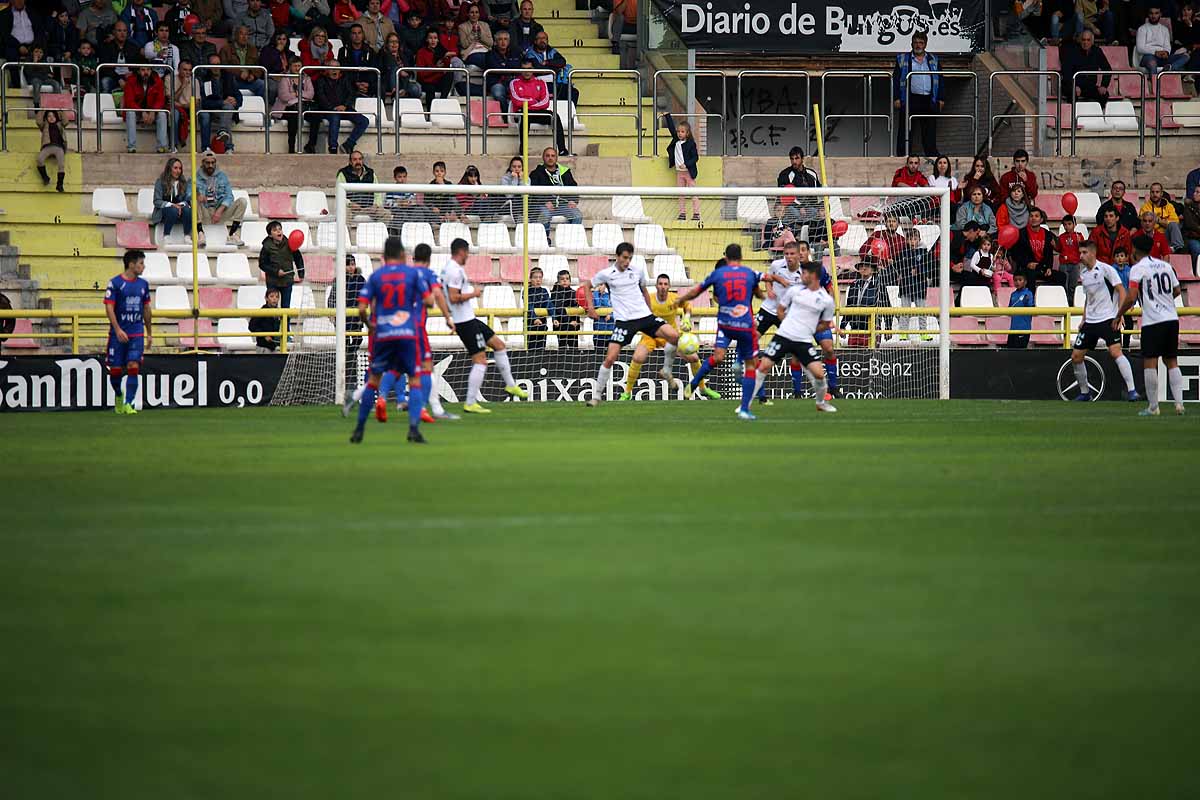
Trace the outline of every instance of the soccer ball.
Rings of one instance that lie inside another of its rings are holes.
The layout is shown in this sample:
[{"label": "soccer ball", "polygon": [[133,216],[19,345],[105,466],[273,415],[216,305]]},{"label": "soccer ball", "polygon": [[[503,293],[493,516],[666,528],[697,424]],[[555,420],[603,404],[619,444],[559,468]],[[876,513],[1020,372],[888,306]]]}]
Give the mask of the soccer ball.
[{"label": "soccer ball", "polygon": [[680,335],[678,341],[678,350],[682,355],[687,356],[696,354],[700,348],[700,341],[698,337],[695,333],[687,332]]}]

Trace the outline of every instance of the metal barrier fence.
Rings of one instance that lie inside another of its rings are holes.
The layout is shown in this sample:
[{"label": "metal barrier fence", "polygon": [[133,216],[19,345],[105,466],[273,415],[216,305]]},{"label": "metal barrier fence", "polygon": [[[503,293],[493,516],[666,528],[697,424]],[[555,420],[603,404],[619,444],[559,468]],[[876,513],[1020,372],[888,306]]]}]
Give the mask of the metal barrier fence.
[{"label": "metal barrier fence", "polygon": [[131,110],[119,109],[114,112],[118,114],[137,113],[167,114],[167,124],[168,149],[173,148],[178,140],[174,118],[174,98],[176,90],[176,70],[166,64],[133,64],[112,62],[99,64],[96,69],[98,96],[97,94],[96,152],[102,153],[103,110],[100,103],[99,97],[107,93],[101,92],[103,71],[111,68],[115,76],[117,69],[135,70],[142,67],[148,67],[158,73],[167,73],[169,77],[169,88],[164,88],[165,96],[164,101],[167,107],[163,109],[135,109]]},{"label": "metal barrier fence", "polygon": [[[1139,140],[1139,149],[1138,156],[1145,156],[1145,126],[1146,90],[1147,74],[1139,70],[1081,70],[1073,73],[1071,79],[1072,88],[1076,77],[1083,75],[1093,75],[1097,76],[1108,75],[1114,76],[1129,75],[1138,77],[1140,84],[1140,102],[1143,113],[1135,116],[1138,122]],[[1078,112],[1078,102],[1072,102],[1071,107],[1070,156],[1076,157],[1076,140]],[[1104,118],[1104,115],[1086,115],[1082,118]]]},{"label": "metal barrier fence", "polygon": [[[8,120],[7,92],[8,82],[6,71],[10,69],[22,69],[28,66],[70,68],[74,73],[74,87],[80,87],[82,73],[79,65],[69,62],[9,62],[0,64],[0,152],[7,152]],[[75,113],[76,125],[77,152],[82,152],[83,146],[82,103],[82,93],[74,92],[72,96],[72,107]],[[52,110],[60,112],[64,110],[60,108],[35,107],[28,109],[35,112]]]},{"label": "metal barrier fence", "polygon": [[[322,66],[303,66],[297,74],[300,82],[301,91],[298,95],[298,103],[297,114],[300,120],[298,138],[302,137],[305,114],[318,115],[346,115],[359,114],[363,116],[371,116],[349,108],[343,112],[320,109],[305,110],[303,96],[303,80],[306,74],[312,75],[327,71],[337,70],[346,73],[368,73],[374,75],[376,87],[376,122],[377,154],[383,155],[383,126],[381,117],[384,113],[381,91],[382,92],[381,71],[376,67]],[[313,78],[314,93],[317,81]],[[269,138],[269,122],[266,130]],[[328,119],[325,124],[331,124]]]},{"label": "metal barrier fence", "polygon": [[[249,114],[259,113],[262,117],[264,133],[264,152],[270,154],[270,105],[268,101],[268,83],[270,79],[270,75],[266,67],[258,66],[226,65],[216,65],[204,64],[192,66],[193,97],[197,99],[195,112],[198,119],[201,115],[210,114],[228,113]],[[201,82],[200,77],[196,74],[202,71],[218,72],[218,79],[220,71],[230,71],[262,73],[263,91],[261,96],[264,106],[264,112],[249,112],[243,111],[239,108],[232,111],[221,109],[202,109],[199,104],[199,96],[195,89]],[[210,142],[200,142],[197,135],[197,149],[201,151],[208,149]]]},{"label": "metal barrier fence", "polygon": [[[798,118],[803,120],[804,133],[802,139],[806,146],[809,139],[809,117],[807,109],[811,108],[811,75],[805,70],[785,70],[777,71],[755,70],[742,70],[737,75],[736,92],[737,126],[736,130],[737,156],[743,155],[743,120],[760,117],[778,119]],[[759,113],[743,114],[743,101],[742,80],[747,77],[803,78],[805,95],[804,112],[799,114],[769,113]]]},{"label": "metal barrier fence", "polygon": [[[575,118],[594,117],[613,117],[633,119],[637,141],[637,156],[643,156],[642,125],[642,115],[640,85],[641,72],[633,69],[598,69],[585,68],[575,69],[568,73],[568,102],[573,97],[574,81],[579,75],[587,79],[601,79],[607,76],[622,75],[634,82],[635,109],[634,113],[620,112],[595,112],[579,113],[572,101],[568,106],[567,135],[568,150],[574,154],[574,122]],[[619,105],[626,106],[624,98],[619,98]]]},{"label": "metal barrier fence", "polygon": [[[660,76],[675,74],[691,76],[713,76],[721,78],[722,113],[693,113],[689,112],[675,115],[686,119],[699,118],[706,119],[715,117],[724,122],[727,102],[727,76],[723,70],[685,69],[664,69],[655,71],[652,86],[652,106],[654,114],[653,149],[653,155],[658,157],[659,153],[658,141],[659,137],[658,132],[661,122],[669,112],[658,112],[658,85]],[[727,140],[722,130],[721,141],[721,156],[725,156],[727,152]]]},{"label": "metal barrier fence", "polygon": [[1062,156],[1062,131],[1060,126],[1062,102],[1062,91],[1055,92],[1055,114],[993,114],[993,99],[995,95],[995,81],[998,76],[1027,76],[1048,77],[1055,81],[1061,80],[1060,73],[1050,70],[1001,70],[989,74],[989,87],[987,102],[988,124],[987,152],[992,155],[996,119],[1034,119],[1036,124],[1038,119],[1052,119],[1056,145],[1056,156]]},{"label": "metal barrier fence", "polygon": [[[1168,72],[1160,72],[1153,80],[1155,100],[1155,149],[1154,153],[1156,157],[1161,156],[1161,133],[1163,125],[1163,118],[1161,105],[1162,97],[1162,79],[1169,75],[1181,76],[1190,75],[1200,84],[1200,70],[1172,70]],[[1189,119],[1200,119],[1200,114],[1185,114],[1177,116],[1173,113],[1166,116],[1172,119],[1184,118]],[[1143,102],[1143,118],[1145,113],[1145,107]]]},{"label": "metal barrier fence", "polygon": [[[912,129],[912,119],[969,119],[972,125],[972,153],[978,153],[978,75],[970,70],[941,70],[943,71],[910,72],[906,75],[904,89],[905,139],[911,153]],[[938,77],[943,79],[947,77],[969,78],[973,94],[972,114],[958,113],[942,113],[912,114],[910,101],[911,95],[911,81],[915,76]]]},{"label": "metal barrier fence", "polygon": [[[463,75],[463,83],[465,87],[465,107],[463,112],[465,135],[465,151],[467,155],[471,155],[471,127],[469,114],[471,97],[470,86],[470,70],[465,67],[402,67],[397,68],[395,77],[398,86],[400,72],[405,71],[413,73],[413,79],[420,83],[419,74],[423,72],[458,73]],[[400,155],[401,129],[399,115],[395,113],[395,109],[398,105],[398,98],[393,107],[395,118],[395,154]],[[431,118],[433,112],[424,112]]]},{"label": "metal barrier fence", "polygon": [[[516,69],[488,69],[483,72],[482,129],[482,155],[488,155],[488,123],[491,118],[498,116],[502,118],[514,116],[510,111],[503,109],[498,112],[487,112],[487,100],[490,96],[487,87],[488,75],[518,75],[528,73],[535,75],[546,75],[551,78],[549,90],[552,100],[549,112],[551,119],[551,133],[553,141],[557,141],[557,129],[561,122],[558,116],[554,92],[554,79],[557,74],[553,69],[543,68],[535,68],[530,70]],[[470,153],[468,141],[468,153]]]},{"label": "metal barrier fence", "polygon": [[[820,91],[822,115],[821,123],[828,137],[830,132],[829,121],[836,119],[864,119],[863,156],[868,156],[868,150],[873,128],[869,121],[876,119],[882,119],[887,123],[888,139],[887,151],[889,156],[893,155],[893,121],[890,102],[894,92],[892,71],[882,70],[828,70],[821,75]],[[841,79],[848,78],[858,78],[863,79],[864,114],[829,114],[824,112],[828,107],[826,100],[826,81],[831,78]],[[889,105],[887,114],[877,114],[872,112],[873,83],[875,78],[887,78]]]}]

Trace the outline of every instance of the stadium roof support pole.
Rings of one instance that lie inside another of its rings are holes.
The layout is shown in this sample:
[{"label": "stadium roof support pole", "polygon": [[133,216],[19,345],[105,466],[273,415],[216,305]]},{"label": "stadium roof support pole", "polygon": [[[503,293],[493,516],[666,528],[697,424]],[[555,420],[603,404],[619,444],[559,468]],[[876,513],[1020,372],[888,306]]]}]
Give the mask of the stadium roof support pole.
[{"label": "stadium roof support pole", "polygon": [[[191,306],[193,322],[193,346],[190,352],[199,353],[199,328],[198,324],[200,305],[200,301],[197,264],[199,243],[198,236],[199,214],[194,211],[191,215],[191,231],[192,245],[191,249],[193,285],[192,301]],[[199,208],[197,201],[197,161],[196,138],[196,109],[194,96],[189,98],[189,142],[191,190],[191,208],[194,210]]]},{"label": "stadium roof support pole", "polygon": [[950,187],[943,187],[939,205],[940,220],[939,243],[939,324],[940,332],[938,345],[939,351],[939,400],[950,400],[950,308],[951,304],[950,281]]},{"label": "stadium roof support pole", "polygon": [[[528,323],[528,300],[530,264],[529,239],[529,194],[522,194],[522,248],[523,282],[524,291],[521,303],[526,312],[522,325],[522,329],[526,337],[530,333],[525,329]],[[522,180],[528,181],[529,167],[529,103],[525,101],[522,105]],[[526,340],[526,347],[528,347],[528,337]]]},{"label": "stadium roof support pole", "polygon": [[[840,294],[838,288],[835,240],[833,236],[830,199],[830,195],[826,193],[823,198],[827,248],[830,258],[830,275],[835,313],[835,317],[840,303]],[[820,116],[819,104],[814,104],[813,109],[818,156],[822,185],[827,187],[828,181],[823,143],[823,128]]]},{"label": "stadium roof support pole", "polygon": [[334,393],[336,405],[344,405],[346,389],[346,316],[347,310],[345,306],[346,279],[345,262],[348,244],[346,239],[348,235],[346,182],[336,182],[335,187],[335,224],[336,228],[335,241],[335,309],[335,358]]}]

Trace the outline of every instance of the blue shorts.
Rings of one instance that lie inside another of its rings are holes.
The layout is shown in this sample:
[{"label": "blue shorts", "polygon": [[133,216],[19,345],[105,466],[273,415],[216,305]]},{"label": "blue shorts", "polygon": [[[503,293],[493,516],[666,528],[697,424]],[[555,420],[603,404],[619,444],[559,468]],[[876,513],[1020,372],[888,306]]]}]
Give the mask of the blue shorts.
[{"label": "blue shorts", "polygon": [[130,337],[127,343],[120,342],[116,336],[110,332],[108,339],[106,363],[111,368],[124,368],[127,364],[135,362],[139,363],[143,360],[144,346],[144,336]]},{"label": "blue shorts", "polygon": [[389,370],[405,375],[415,375],[420,365],[418,340],[412,338],[408,339],[376,340],[371,355],[370,372],[375,375],[380,375]]},{"label": "blue shorts", "polygon": [[815,334],[814,338],[816,342],[829,341],[833,341],[834,337],[832,329],[828,329]]},{"label": "blue shorts", "polygon": [[753,328],[744,330],[719,327],[715,342],[715,348],[725,349],[729,347],[731,342],[736,344],[737,357],[740,361],[747,362],[754,357],[758,349],[758,333]]}]

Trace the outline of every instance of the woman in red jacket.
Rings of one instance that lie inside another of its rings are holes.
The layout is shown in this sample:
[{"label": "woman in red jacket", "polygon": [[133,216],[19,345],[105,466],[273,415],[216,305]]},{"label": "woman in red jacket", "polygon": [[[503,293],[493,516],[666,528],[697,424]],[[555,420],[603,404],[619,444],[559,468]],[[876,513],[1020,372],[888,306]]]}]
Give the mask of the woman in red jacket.
[{"label": "woman in red jacket", "polygon": [[165,111],[167,107],[163,80],[148,66],[141,66],[135,71],[131,71],[123,86],[123,108],[126,109],[125,116],[127,139],[127,152],[135,154],[137,141],[137,124],[154,125],[156,132],[156,152],[163,153],[168,151],[167,122],[167,113],[154,113],[156,109]]},{"label": "woman in red jacket", "polygon": [[[301,40],[297,46],[303,66],[307,67],[328,65],[335,60],[336,56],[330,43],[327,31],[322,27],[316,26],[311,31],[308,37]],[[317,73],[305,73],[312,80],[316,81]]]},{"label": "woman in red jacket", "polygon": [[[460,93],[466,95],[466,88],[463,73],[417,70],[416,75],[423,91],[424,107],[428,110],[435,95],[440,94],[442,98],[447,97],[457,81]],[[454,52],[447,49],[441,44],[439,34],[436,30],[431,29],[426,32],[425,43],[415,54],[415,67],[466,67]]]},{"label": "woman in red jacket", "polygon": [[525,145],[524,131],[520,118],[523,106],[528,105],[530,125],[536,122],[553,126],[557,148],[561,154],[566,151],[565,136],[562,124],[553,125],[550,96],[547,83],[533,74],[533,60],[523,57],[521,61],[522,69],[527,70],[510,82],[509,93],[512,114],[516,117],[518,129],[522,131],[518,154],[523,153]]}]

